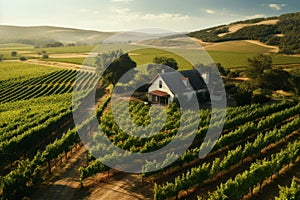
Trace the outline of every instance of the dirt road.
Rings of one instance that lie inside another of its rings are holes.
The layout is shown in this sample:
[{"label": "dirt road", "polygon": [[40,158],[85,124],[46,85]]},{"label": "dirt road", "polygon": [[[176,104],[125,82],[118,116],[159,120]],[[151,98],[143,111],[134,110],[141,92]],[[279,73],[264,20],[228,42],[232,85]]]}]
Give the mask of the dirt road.
[{"label": "dirt road", "polygon": [[152,184],[148,183],[141,183],[141,179],[139,175],[135,174],[130,174],[122,172],[118,172],[108,179],[108,182],[103,181],[99,181],[99,178],[94,179],[93,183],[85,188],[78,190],[76,196],[80,198],[78,199],[93,200],[142,200],[153,199],[152,188]]},{"label": "dirt road", "polygon": [[54,170],[55,180],[44,183],[28,198],[32,200],[71,200],[75,199],[98,200],[104,199],[105,200],[137,200],[152,199],[152,184],[148,183],[141,183],[141,179],[139,175],[121,172],[117,172],[107,180],[106,177],[107,173],[98,174],[98,178],[91,178],[87,180],[88,184],[81,189],[80,184],[78,168],[84,164],[86,156],[84,147],[81,147],[81,149],[75,153],[71,158],[58,169]]},{"label": "dirt road", "polygon": [[31,59],[26,61],[26,62],[32,64],[47,66],[51,67],[64,68],[78,70],[86,71],[95,72],[95,67],[90,66],[82,65],[75,64],[62,62],[50,61],[43,61],[34,59]]},{"label": "dirt road", "polygon": [[53,173],[53,177],[54,175],[56,180],[43,183],[30,197],[30,199],[35,200],[41,200],[39,199],[48,200],[60,200],[77,199],[74,195],[76,190],[80,188],[80,184],[78,168],[85,162],[85,148],[81,146],[81,149],[72,155],[72,157],[66,161],[63,165],[60,166],[60,169],[55,169]]}]

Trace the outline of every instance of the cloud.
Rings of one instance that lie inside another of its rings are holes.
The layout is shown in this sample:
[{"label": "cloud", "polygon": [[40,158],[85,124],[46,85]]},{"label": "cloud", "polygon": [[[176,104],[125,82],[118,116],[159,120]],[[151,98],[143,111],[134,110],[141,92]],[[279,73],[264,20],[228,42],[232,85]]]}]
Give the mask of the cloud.
[{"label": "cloud", "polygon": [[215,14],[215,11],[210,9],[206,9],[205,12],[209,14]]},{"label": "cloud", "polygon": [[146,20],[158,20],[162,21],[171,20],[188,20],[190,17],[187,15],[185,15],[177,13],[166,13],[154,14],[149,13],[145,14],[139,15],[140,18]]},{"label": "cloud", "polygon": [[117,8],[119,9],[115,9],[112,11],[120,15],[126,14],[131,10],[128,8]]},{"label": "cloud", "polygon": [[261,18],[265,18],[267,16],[263,14],[254,14],[256,15],[247,16],[244,18],[249,19]]},{"label": "cloud", "polygon": [[134,1],[132,0],[111,0],[111,2],[124,3],[128,3]]},{"label": "cloud", "polygon": [[283,7],[287,5],[285,4],[269,4],[268,6],[272,9],[276,11],[280,11],[282,8]]}]

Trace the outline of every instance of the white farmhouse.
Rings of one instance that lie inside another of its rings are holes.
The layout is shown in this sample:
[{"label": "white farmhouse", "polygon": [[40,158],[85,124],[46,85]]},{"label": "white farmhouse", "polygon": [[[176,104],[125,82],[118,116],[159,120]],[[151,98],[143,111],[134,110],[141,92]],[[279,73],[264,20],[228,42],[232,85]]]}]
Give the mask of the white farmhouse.
[{"label": "white farmhouse", "polygon": [[158,73],[155,77],[150,83],[148,87],[148,100],[153,103],[163,104],[164,105],[168,104],[172,102],[180,95],[182,95],[187,98],[187,100],[191,99],[193,95],[207,92],[207,87],[205,81],[197,70],[183,70],[185,71]]}]

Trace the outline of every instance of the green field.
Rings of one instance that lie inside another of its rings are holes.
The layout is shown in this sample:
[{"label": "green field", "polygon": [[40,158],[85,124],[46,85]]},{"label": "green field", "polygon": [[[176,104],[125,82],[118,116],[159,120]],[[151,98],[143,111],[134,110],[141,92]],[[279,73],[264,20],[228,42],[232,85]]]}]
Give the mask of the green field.
[{"label": "green field", "polygon": [[[13,43],[11,44],[0,44],[0,54],[2,54],[4,59],[17,59],[22,55],[28,58],[40,58],[39,52],[46,51],[49,55],[49,59],[43,59],[45,60],[79,64],[94,65],[94,59],[92,58],[85,59],[84,57],[71,57],[68,54],[68,57],[52,58],[50,54],[65,54],[72,53],[85,54],[99,52],[104,52],[121,49],[125,52],[129,52],[132,59],[139,65],[152,63],[153,57],[160,56],[172,57],[176,59],[180,70],[190,69],[192,65],[199,63],[199,59],[201,64],[210,64],[211,62],[220,63],[227,68],[231,68],[247,66],[247,59],[252,57],[259,53],[266,53],[271,56],[275,65],[296,64],[300,64],[300,57],[269,53],[270,48],[264,47],[244,41],[235,41],[231,42],[226,42],[210,46],[212,47],[206,47],[207,51],[210,57],[204,51],[188,49],[182,50],[184,56],[182,57],[171,52],[174,49],[165,49],[165,50],[125,44],[100,44],[96,46],[71,46],[51,48],[33,48],[33,46]],[[17,57],[12,57],[11,54],[12,50],[19,52]],[[192,60],[193,63],[190,63],[186,60]]]},{"label": "green field", "polygon": [[[77,64],[81,65],[85,60],[86,58],[83,57],[71,58],[52,58],[50,57],[46,59],[42,59],[40,60],[47,61],[54,61],[59,62],[70,63]],[[88,60],[92,58],[88,58],[86,59]]]},{"label": "green field", "polygon": [[[152,62],[154,57],[159,56],[163,56],[175,58],[178,64],[180,70],[189,69],[191,69],[191,64],[189,63],[183,58],[170,52],[163,50],[156,49],[150,48],[144,48],[146,49],[141,49],[130,51],[129,56],[138,64],[136,65],[151,64]],[[42,60],[49,61],[53,61],[70,63],[79,64],[90,65],[94,65],[95,60],[91,57],[85,58],[82,57],[78,58],[51,58],[51,54],[49,59],[44,59]]]},{"label": "green field", "polygon": [[[215,63],[221,63],[224,67],[228,68],[232,68],[244,66],[247,66],[248,62],[247,59],[257,55],[257,53],[242,53],[232,52],[212,51],[208,51],[209,55],[211,56]],[[285,55],[273,54],[269,54],[272,58],[273,62],[273,64],[277,65],[278,64],[300,64],[300,57],[291,56]]]},{"label": "green field", "polygon": [[157,56],[163,56],[173,58],[177,61],[178,64],[179,70],[190,69],[192,68],[192,65],[185,59],[180,56],[164,50],[149,48],[144,48],[146,49],[142,49],[131,51],[129,55],[137,64],[138,65],[149,64],[153,63],[153,58]]},{"label": "green field", "polygon": [[22,62],[0,62],[0,72],[1,76],[0,77],[0,81],[17,78],[21,78],[25,77],[28,78],[32,78],[37,77],[50,72],[57,70],[57,68],[41,66],[40,65],[30,64]]},{"label": "green field", "polygon": [[50,54],[55,53],[55,54],[68,53],[82,53],[91,52],[94,48],[96,46],[90,45],[88,46],[68,46],[60,47],[42,48],[35,48],[31,51],[36,52],[38,52],[45,51]]},{"label": "green field", "polygon": [[17,50],[22,49],[31,49],[34,47],[31,45],[24,44],[14,43],[8,43],[4,44],[0,44],[0,50],[3,49],[19,49]]},{"label": "green field", "polygon": [[211,45],[206,46],[205,49],[208,51],[221,51],[228,52],[247,53],[269,53],[272,48],[270,48],[255,44],[245,41],[227,41],[229,42],[225,42],[215,43]]}]

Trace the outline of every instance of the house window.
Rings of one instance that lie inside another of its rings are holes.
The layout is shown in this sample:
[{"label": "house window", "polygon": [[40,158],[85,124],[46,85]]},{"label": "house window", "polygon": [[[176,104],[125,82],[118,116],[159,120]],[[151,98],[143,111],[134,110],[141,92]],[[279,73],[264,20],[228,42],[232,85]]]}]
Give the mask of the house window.
[{"label": "house window", "polygon": [[159,88],[162,88],[162,82],[163,81],[159,80]]}]

